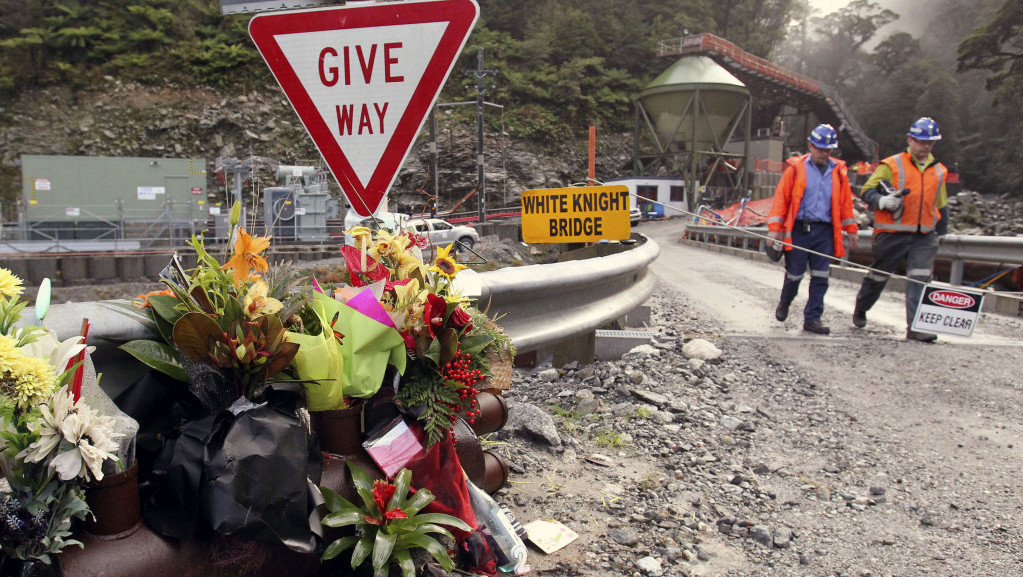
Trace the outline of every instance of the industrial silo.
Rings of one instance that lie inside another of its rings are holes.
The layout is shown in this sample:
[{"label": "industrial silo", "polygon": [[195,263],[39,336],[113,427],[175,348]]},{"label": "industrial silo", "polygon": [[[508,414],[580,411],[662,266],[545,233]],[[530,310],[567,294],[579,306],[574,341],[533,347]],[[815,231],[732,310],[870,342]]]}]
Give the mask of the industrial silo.
[{"label": "industrial silo", "polygon": [[[706,185],[745,191],[746,171],[743,160],[747,157],[751,119],[751,96],[746,86],[728,71],[710,58],[702,55],[682,57],[640,91],[637,103],[635,170],[637,174],[654,174],[659,167],[682,179],[688,191],[701,191]],[[726,144],[733,139],[744,142],[742,154],[726,152]],[[654,145],[645,152],[641,150],[641,131],[645,128]],[[688,192],[690,209],[696,206],[699,195]]]}]

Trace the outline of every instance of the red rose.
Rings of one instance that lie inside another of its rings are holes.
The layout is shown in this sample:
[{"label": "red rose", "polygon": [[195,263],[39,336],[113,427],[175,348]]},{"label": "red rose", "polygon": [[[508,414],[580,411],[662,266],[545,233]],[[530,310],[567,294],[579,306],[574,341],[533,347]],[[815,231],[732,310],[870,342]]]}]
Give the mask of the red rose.
[{"label": "red rose", "polygon": [[424,319],[428,328],[431,337],[436,337],[435,331],[438,332],[443,328],[447,314],[447,302],[441,297],[434,294],[428,294],[424,309]]},{"label": "red rose", "polygon": [[460,307],[456,307],[450,316],[447,324],[452,328],[459,330],[463,329],[467,332],[473,330],[473,324],[472,317]]}]

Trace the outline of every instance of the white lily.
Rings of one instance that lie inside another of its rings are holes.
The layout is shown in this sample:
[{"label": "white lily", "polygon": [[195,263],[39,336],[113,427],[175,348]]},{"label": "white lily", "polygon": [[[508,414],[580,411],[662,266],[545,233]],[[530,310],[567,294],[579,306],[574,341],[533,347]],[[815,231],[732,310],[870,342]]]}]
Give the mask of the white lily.
[{"label": "white lily", "polygon": [[69,361],[86,348],[93,348],[84,346],[82,336],[76,336],[60,341],[54,331],[45,329],[31,328],[36,334],[36,340],[21,347],[24,355],[47,359],[54,368],[57,375],[62,374],[66,369]]}]

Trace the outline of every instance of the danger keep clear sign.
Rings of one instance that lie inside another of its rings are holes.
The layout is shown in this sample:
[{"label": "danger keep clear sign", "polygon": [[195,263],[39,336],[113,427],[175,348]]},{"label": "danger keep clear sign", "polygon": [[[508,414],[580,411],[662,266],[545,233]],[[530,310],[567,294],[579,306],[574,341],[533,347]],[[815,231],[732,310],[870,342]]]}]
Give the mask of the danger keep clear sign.
[{"label": "danger keep clear sign", "polygon": [[630,234],[629,205],[629,192],[625,185],[611,186],[590,186],[550,189],[529,190],[522,193],[522,229],[523,241],[531,243],[596,242],[602,240],[626,240]]},{"label": "danger keep clear sign", "polygon": [[916,331],[967,337],[971,336],[977,324],[983,301],[983,293],[954,288],[928,285],[924,289],[912,327]]}]

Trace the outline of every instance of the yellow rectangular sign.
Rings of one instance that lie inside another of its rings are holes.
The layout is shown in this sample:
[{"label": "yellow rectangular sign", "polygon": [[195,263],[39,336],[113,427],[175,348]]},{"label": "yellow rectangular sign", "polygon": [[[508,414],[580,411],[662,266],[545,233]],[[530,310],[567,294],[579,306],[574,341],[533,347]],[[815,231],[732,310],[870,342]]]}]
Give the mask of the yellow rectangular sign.
[{"label": "yellow rectangular sign", "polygon": [[523,240],[528,243],[594,242],[602,240],[623,240],[628,239],[631,231],[629,212],[629,191],[625,185],[611,186],[588,186],[552,189],[539,189],[522,192],[522,230]]}]

